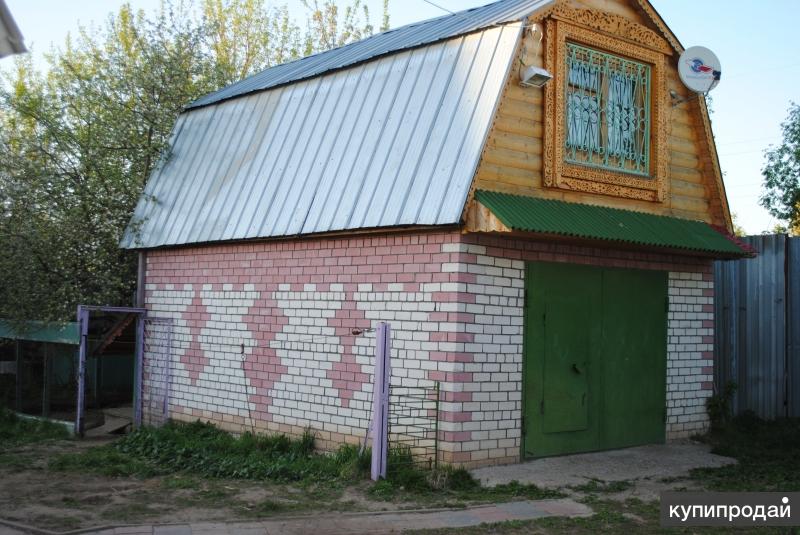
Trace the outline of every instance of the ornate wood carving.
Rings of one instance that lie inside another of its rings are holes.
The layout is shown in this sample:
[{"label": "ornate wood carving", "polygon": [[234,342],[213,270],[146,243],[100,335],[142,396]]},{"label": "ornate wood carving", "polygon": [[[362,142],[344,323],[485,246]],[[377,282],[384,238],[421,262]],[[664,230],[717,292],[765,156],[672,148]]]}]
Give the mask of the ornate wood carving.
[{"label": "ornate wood carving", "polygon": [[672,54],[673,49],[667,41],[656,32],[644,26],[618,15],[601,11],[571,8],[565,4],[558,3],[552,12],[552,17],[609,34],[615,37],[627,40],[666,54]]},{"label": "ornate wood carving", "polygon": [[659,29],[675,51],[679,53],[683,52],[683,48],[680,44],[678,40],[651,5],[648,0],[636,0],[640,8],[647,16],[655,26]]},{"label": "ornate wood carving", "polygon": [[[553,18],[546,22],[545,60],[547,69],[554,74],[554,79],[545,89],[545,103],[544,160],[543,164],[544,184],[551,187],[659,202],[666,198],[668,160],[667,129],[667,112],[669,108],[666,75],[666,54],[659,52]],[[652,64],[651,99],[651,178],[643,178],[608,170],[566,163],[564,159],[565,119],[565,93],[563,84],[566,77],[565,53],[567,40]],[[614,20],[604,18],[598,14],[596,20]]]}]

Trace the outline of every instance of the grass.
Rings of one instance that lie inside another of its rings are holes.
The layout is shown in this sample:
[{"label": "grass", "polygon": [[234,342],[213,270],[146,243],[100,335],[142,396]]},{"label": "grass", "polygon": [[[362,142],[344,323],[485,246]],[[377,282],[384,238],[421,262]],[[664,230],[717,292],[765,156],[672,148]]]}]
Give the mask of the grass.
[{"label": "grass", "polygon": [[737,458],[738,464],[715,468],[702,468],[691,471],[691,477],[700,482],[710,490],[723,491],[800,491],[800,419],[785,419],[773,421],[761,420],[751,414],[744,414],[733,419],[728,425],[701,438],[712,446],[712,453]]},{"label": "grass", "polygon": [[584,493],[605,493],[607,494],[623,492],[632,488],[633,484],[631,481],[623,480],[607,482],[599,479],[590,479],[587,483],[570,487],[573,490]]},{"label": "grass", "polygon": [[[283,435],[258,436],[247,433],[238,437],[223,431],[208,423],[182,423],[172,422],[160,428],[141,428],[111,444],[92,448],[78,453],[59,454],[49,462],[49,469],[59,471],[75,471],[111,477],[129,477],[148,478],[161,476],[165,487],[175,490],[194,488],[200,481],[218,479],[267,481],[300,485],[306,493],[321,492],[320,501],[326,501],[326,494],[335,493],[337,488],[365,481],[368,477],[370,461],[369,450],[361,454],[356,446],[344,445],[331,455],[314,451],[314,437],[310,432],[298,439],[291,439]],[[370,485],[365,492],[371,498],[383,501],[402,501],[428,505],[464,506],[468,503],[562,497],[561,493],[515,483],[489,488],[482,487],[466,470],[447,466],[434,470],[425,470],[414,465],[410,452],[406,450],[392,450],[388,463],[390,468],[386,479]],[[263,504],[266,511],[283,506],[280,502]]]},{"label": "grass", "polygon": [[49,467],[54,470],[75,470],[115,477],[127,476],[148,477],[181,474],[205,478],[217,478],[263,480],[282,482],[329,481],[362,476],[370,459],[352,446],[342,446],[334,455],[324,455],[314,452],[314,437],[310,432],[298,439],[291,439],[283,435],[264,436],[247,433],[237,437],[223,431],[208,423],[195,422],[191,423],[171,423],[159,428],[141,428],[111,444],[90,449],[80,453],[60,455],[50,462]]},{"label": "grass", "polygon": [[46,421],[22,418],[6,408],[0,407],[0,452],[12,447],[48,440],[67,439],[69,435],[68,431],[61,425]]},{"label": "grass", "polygon": [[444,466],[434,470],[425,470],[415,466],[410,453],[407,449],[391,450],[387,464],[387,478],[376,483],[367,492],[373,498],[386,501],[411,501],[417,503],[453,506],[464,506],[470,503],[507,501],[517,499],[543,499],[563,497],[561,492],[541,489],[534,485],[521,484],[517,482],[491,487],[482,487],[466,469]]}]

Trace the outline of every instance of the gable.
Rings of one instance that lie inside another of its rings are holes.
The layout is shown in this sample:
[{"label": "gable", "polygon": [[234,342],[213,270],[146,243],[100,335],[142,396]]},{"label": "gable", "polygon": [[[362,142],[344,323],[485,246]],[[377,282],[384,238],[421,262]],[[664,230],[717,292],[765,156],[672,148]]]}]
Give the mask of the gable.
[{"label": "gable", "polygon": [[[521,64],[548,68],[555,77],[545,89],[520,87],[517,69],[510,73],[473,185],[473,190],[481,189],[625,209],[702,221],[730,229],[730,217],[704,100],[697,98],[677,106],[672,105],[668,92],[673,91],[681,97],[688,97],[689,93],[678,78],[676,62],[680,45],[647,2],[618,0],[571,0],[557,3],[541,15],[529,19],[545,35],[526,33],[517,54]],[[662,63],[653,78],[652,132],[658,143],[653,143],[653,167],[649,177],[640,178],[619,174],[611,178],[573,166],[569,175],[561,165],[560,146],[564,133],[556,128],[564,112],[557,102],[565,75],[555,52],[559,39],[563,47],[564,35],[556,35],[555,27],[562,23],[576,35],[591,42],[600,50],[610,50],[625,57],[644,58],[649,63]]]},{"label": "gable", "polygon": [[325,75],[187,111],[178,118],[168,160],[151,176],[121,246],[135,248],[297,235],[370,228],[458,224],[489,127],[519,39],[520,23],[499,26],[385,57]]}]

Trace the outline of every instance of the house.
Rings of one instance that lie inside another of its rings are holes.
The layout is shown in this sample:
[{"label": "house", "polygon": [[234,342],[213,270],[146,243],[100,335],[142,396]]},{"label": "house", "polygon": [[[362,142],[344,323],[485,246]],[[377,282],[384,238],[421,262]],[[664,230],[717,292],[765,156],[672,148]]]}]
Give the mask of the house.
[{"label": "house", "polygon": [[[677,62],[682,46],[647,0],[503,0],[486,6],[391,30],[349,45],[269,69],[191,103],[177,120],[170,154],[149,181],[121,246],[141,251],[144,305],[151,315],[172,317],[181,345],[174,355],[169,410],[175,420],[206,419],[229,429],[297,433],[310,426],[325,444],[361,439],[370,419],[372,356],[369,340],[349,335],[383,320],[392,323],[393,381],[411,387],[438,380],[441,390],[439,436],[442,461],[470,466],[516,462],[524,458],[662,442],[704,431],[708,422],[704,402],[713,393],[713,260],[749,255],[731,236],[731,220],[704,98],[694,98],[678,79]],[[547,70],[552,79],[542,87],[520,84],[530,66]]]},{"label": "house", "polygon": [[27,51],[24,45],[23,37],[12,16],[4,0],[0,0],[0,58],[14,54],[20,54]]}]

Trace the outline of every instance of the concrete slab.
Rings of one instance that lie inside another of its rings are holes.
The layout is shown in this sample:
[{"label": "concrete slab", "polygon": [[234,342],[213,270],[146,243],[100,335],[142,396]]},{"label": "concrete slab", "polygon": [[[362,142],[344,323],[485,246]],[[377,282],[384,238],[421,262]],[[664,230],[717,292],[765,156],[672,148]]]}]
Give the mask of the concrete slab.
[{"label": "concrete slab", "polygon": [[[205,523],[145,526],[138,527],[156,535],[201,535],[213,532],[218,535],[305,535],[311,533],[318,535],[334,535],[390,533],[397,533],[409,530],[457,528],[514,520],[531,520],[550,516],[585,517],[593,515],[592,509],[586,505],[570,499],[524,501],[483,505],[462,509],[418,510],[356,513],[339,513],[267,519],[257,522]],[[129,534],[131,527],[105,529],[112,535]],[[81,533],[97,535],[102,531],[82,530]],[[11,530],[8,535],[18,535]]]},{"label": "concrete slab", "polygon": [[647,499],[658,496],[659,490],[667,490],[669,481],[658,486],[659,481],[685,477],[692,468],[717,467],[736,463],[735,459],[712,454],[707,445],[694,442],[684,442],[659,445],[650,445],[609,451],[545,458],[507,466],[479,468],[471,471],[473,476],[488,487],[515,481],[526,484],[533,484],[541,488],[556,489],[583,485],[593,480],[604,482],[626,481],[639,482],[645,495],[639,497]]}]

